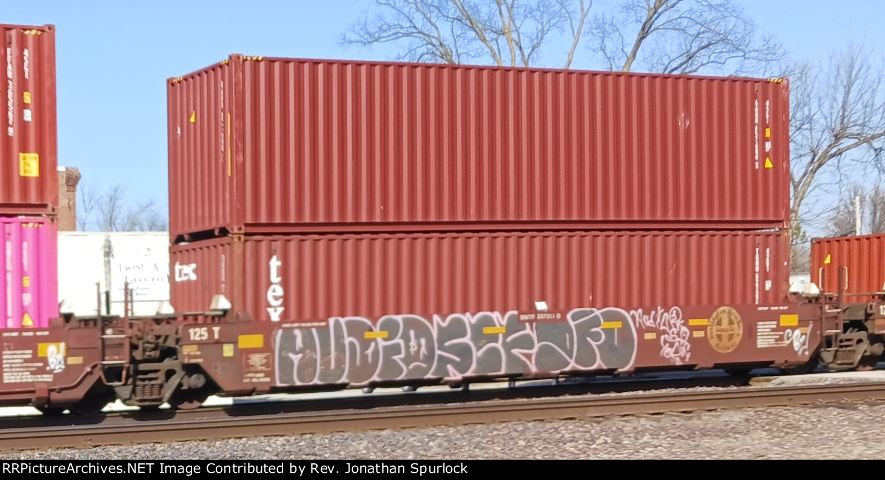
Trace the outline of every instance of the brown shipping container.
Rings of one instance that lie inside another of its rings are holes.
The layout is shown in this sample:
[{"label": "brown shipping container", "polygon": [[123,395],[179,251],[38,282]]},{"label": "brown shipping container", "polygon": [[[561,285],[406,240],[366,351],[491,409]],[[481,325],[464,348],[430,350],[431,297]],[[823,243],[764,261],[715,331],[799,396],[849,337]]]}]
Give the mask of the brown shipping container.
[{"label": "brown shipping container", "polygon": [[266,233],[334,231],[624,229],[740,229],[785,227],[788,217],[788,86],[786,81],[515,68],[263,58],[234,55],[226,61],[168,82],[170,229],[176,242],[189,233],[219,231]]},{"label": "brown shipping container", "polygon": [[260,321],[322,322],[331,317],[360,316],[376,319],[387,314],[413,314],[424,315],[516,310],[521,312],[558,311],[581,307],[637,308],[658,305],[664,307],[706,305],[772,305],[784,301],[788,284],[788,241],[785,234],[767,233],[694,231],[690,232],[657,232],[435,233],[235,236],[202,241],[171,247],[172,303],[178,312],[208,311],[213,295],[224,294],[237,312],[245,312]]},{"label": "brown shipping container", "polygon": [[857,236],[815,239],[812,244],[812,263],[811,280],[816,283],[824,293],[839,293],[839,270],[844,269],[846,292],[850,294],[872,293],[885,291],[885,233],[876,235]]},{"label": "brown shipping container", "polygon": [[3,52],[0,56],[0,93],[5,112],[0,120],[0,166],[0,215],[40,215],[53,213],[58,202],[57,157],[55,40],[54,25],[39,26],[0,25],[3,37]]}]

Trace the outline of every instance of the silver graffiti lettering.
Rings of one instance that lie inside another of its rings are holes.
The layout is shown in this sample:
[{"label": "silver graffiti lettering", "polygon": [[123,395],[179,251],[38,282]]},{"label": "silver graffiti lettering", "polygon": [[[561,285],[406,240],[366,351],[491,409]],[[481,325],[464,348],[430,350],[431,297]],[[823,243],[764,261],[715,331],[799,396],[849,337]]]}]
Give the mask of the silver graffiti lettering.
[{"label": "silver graffiti lettering", "polygon": [[429,320],[417,315],[385,315],[374,325],[364,317],[330,318],[327,326],[304,328],[280,328],[275,335],[277,385],[308,385],[324,383],[345,383],[359,385],[384,382],[429,379],[458,379],[474,376],[518,376],[583,369],[629,370],[633,366],[637,349],[636,330],[627,311],[613,308],[599,309],[583,308],[570,311],[563,322],[523,322],[516,311],[467,314],[435,315]]}]

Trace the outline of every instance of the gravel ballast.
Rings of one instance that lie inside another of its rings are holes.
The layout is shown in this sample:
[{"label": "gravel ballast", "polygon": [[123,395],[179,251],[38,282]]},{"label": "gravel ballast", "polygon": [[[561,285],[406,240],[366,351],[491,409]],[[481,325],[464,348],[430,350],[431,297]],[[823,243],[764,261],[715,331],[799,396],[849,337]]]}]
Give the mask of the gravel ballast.
[{"label": "gravel ballast", "polygon": [[730,459],[762,459],[885,458],[885,424],[876,420],[885,417],[885,405],[842,404],[838,405],[742,409],[681,414],[556,421],[541,421],[351,433],[315,434],[287,437],[262,437],[216,441],[202,441],[21,452],[6,452],[5,458],[36,459],[409,459]]}]

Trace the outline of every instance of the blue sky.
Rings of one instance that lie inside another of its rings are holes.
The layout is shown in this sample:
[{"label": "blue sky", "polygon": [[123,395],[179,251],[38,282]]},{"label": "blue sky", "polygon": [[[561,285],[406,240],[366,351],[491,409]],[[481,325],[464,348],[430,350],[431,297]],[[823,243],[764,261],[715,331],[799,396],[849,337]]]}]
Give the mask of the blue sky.
[{"label": "blue sky", "polygon": [[[370,6],[367,0],[284,1],[154,0],[148,2],[44,0],[15,1],[5,0],[0,12],[1,23],[56,24],[57,34],[60,164],[81,168],[84,183],[101,190],[116,184],[126,185],[129,202],[138,202],[153,198],[161,209],[166,209],[166,118],[165,79],[186,73],[220,60],[233,52],[253,55],[332,58],[391,59],[396,53],[387,47],[369,50],[341,47],[338,42],[339,35]],[[744,0],[745,9],[761,29],[778,37],[794,57],[824,61],[831,50],[853,42],[866,44],[876,55],[885,56],[885,31],[880,24],[885,15],[885,0]],[[588,54],[578,56],[575,67],[592,67]]]}]

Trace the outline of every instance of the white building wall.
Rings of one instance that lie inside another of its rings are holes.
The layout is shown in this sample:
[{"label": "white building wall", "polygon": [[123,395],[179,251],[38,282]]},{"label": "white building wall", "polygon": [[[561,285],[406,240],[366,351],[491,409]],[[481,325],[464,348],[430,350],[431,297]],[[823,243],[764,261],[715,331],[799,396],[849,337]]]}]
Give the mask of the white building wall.
[{"label": "white building wall", "polygon": [[[111,314],[122,315],[124,306],[124,285],[128,282],[133,296],[132,315],[150,315],[156,313],[159,305],[169,301],[168,261],[168,232],[59,232],[58,247],[59,300],[62,305],[62,311],[82,315],[95,315],[97,302],[96,295],[96,283],[102,292],[110,292]],[[104,296],[102,298],[102,313],[106,313]]]}]

